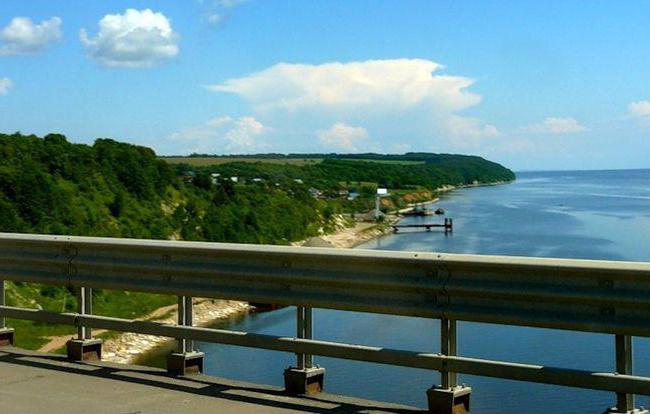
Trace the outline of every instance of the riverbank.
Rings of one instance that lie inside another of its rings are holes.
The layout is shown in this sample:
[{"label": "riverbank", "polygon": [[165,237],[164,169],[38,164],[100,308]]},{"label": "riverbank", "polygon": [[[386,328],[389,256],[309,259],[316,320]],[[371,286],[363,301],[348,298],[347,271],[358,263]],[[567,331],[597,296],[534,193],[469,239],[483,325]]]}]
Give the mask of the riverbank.
[{"label": "riverbank", "polygon": [[349,227],[332,234],[320,236],[320,239],[331,245],[331,247],[344,248],[353,248],[368,241],[386,234],[391,230],[390,225],[396,223],[400,219],[396,216],[386,217],[384,223],[379,223],[357,222],[353,227]]},{"label": "riverbank", "polygon": [[322,235],[318,237],[295,243],[293,244],[299,246],[349,248],[353,248],[378,237],[388,234],[392,232],[391,226],[401,220],[400,214],[410,211],[417,205],[422,204],[434,204],[440,202],[440,195],[457,189],[500,185],[512,183],[511,181],[499,181],[490,183],[482,183],[476,182],[471,184],[454,186],[448,185],[437,188],[431,192],[436,195],[431,199],[413,203],[409,203],[408,207],[397,210],[385,215],[383,223],[379,223],[356,221],[352,227],[342,227],[334,233]]},{"label": "riverbank", "polygon": [[[380,223],[356,221],[353,226],[346,226],[341,223],[337,231],[314,238],[295,243],[293,245],[323,247],[352,248],[378,237],[388,234],[392,231],[391,225],[397,223],[401,218],[398,214],[412,208],[417,204],[431,204],[439,202],[439,195],[460,188],[505,184],[505,182],[482,184],[477,183],[464,186],[446,186],[436,189],[433,193],[437,195],[431,199],[416,203],[410,203],[408,208],[393,212],[384,216],[384,221]],[[105,336],[103,357],[108,361],[122,363],[133,363],[143,355],[170,344],[171,340],[168,338],[130,333],[122,333],[113,337],[104,331],[95,331],[96,335]],[[225,319],[252,311],[254,307],[244,302],[203,299],[196,298],[194,304],[194,324],[200,326],[208,326]],[[176,304],[160,308],[140,319],[175,324],[177,319]],[[47,346],[49,351],[64,345],[63,338],[53,338]],[[68,334],[64,340],[70,339]]]},{"label": "riverbank", "polygon": [[[102,354],[103,360],[120,363],[133,364],[138,357],[170,342],[170,338],[132,333],[114,333],[101,329],[93,330],[93,336],[104,340]],[[197,326],[208,326],[220,320],[225,320],[234,316],[250,312],[255,308],[245,302],[210,299],[195,298],[193,304],[193,324]],[[159,308],[137,320],[153,321],[168,324],[175,324],[177,320],[177,305],[173,304]],[[68,340],[75,336],[69,334],[48,337],[48,342],[37,350],[41,352],[54,352],[63,348]]]},{"label": "riverbank", "polygon": [[[132,333],[121,333],[116,337],[105,340],[103,347],[103,359],[112,362],[131,364],[141,355],[169,342],[170,338]],[[193,325],[198,326],[208,326],[219,320],[226,319],[238,314],[247,313],[254,308],[245,302],[195,298],[193,304]],[[153,317],[142,319],[174,325],[177,321],[177,305],[172,305],[155,311]]]}]

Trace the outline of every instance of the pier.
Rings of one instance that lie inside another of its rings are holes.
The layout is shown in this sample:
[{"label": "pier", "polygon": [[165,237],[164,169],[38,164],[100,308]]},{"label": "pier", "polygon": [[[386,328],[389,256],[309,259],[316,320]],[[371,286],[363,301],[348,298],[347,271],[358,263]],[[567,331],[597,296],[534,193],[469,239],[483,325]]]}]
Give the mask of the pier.
[{"label": "pier", "polygon": [[391,226],[393,228],[393,232],[397,234],[400,229],[412,228],[419,229],[426,229],[426,231],[431,231],[432,228],[443,228],[445,233],[453,232],[453,218],[445,218],[443,223],[432,223],[410,224],[395,224]]}]

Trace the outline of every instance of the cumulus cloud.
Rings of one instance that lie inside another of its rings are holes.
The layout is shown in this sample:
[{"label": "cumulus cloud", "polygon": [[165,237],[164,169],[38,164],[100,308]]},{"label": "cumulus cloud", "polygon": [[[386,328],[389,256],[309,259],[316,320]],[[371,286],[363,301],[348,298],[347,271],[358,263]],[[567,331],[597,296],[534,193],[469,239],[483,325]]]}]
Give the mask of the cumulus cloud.
[{"label": "cumulus cloud", "polygon": [[330,127],[329,129],[316,131],[316,134],[321,144],[327,147],[341,150],[352,151],[359,151],[359,144],[367,140],[368,136],[367,130],[365,128],[348,125],[342,122],[337,122]]},{"label": "cumulus cloud", "polygon": [[0,96],[8,94],[9,90],[11,89],[13,85],[12,81],[8,78],[4,77],[6,78],[0,78]]},{"label": "cumulus cloud", "polygon": [[569,117],[547,117],[543,122],[522,128],[524,132],[543,134],[554,134],[559,135],[580,133],[588,130],[585,126],[581,125],[575,118]]},{"label": "cumulus cloud", "polygon": [[122,14],[107,14],[99,22],[99,30],[95,37],[89,37],[85,29],[80,29],[80,39],[88,51],[89,56],[97,60],[100,64],[111,67],[142,68],[152,67],[161,62],[176,57],[179,52],[179,35],[173,31],[170,21],[164,14],[147,9],[142,10],[128,9]]},{"label": "cumulus cloud", "polygon": [[637,118],[650,119],[650,101],[644,100],[646,101],[641,101],[631,102],[628,106],[628,114],[632,117]]},{"label": "cumulus cloud", "polygon": [[479,95],[470,92],[466,89],[473,84],[473,80],[464,77],[432,74],[443,67],[439,64],[431,61],[418,59],[397,59],[342,63],[336,62],[317,65],[281,63],[245,77],[230,79],[222,83],[208,86],[213,91],[237,94],[260,109],[281,109],[292,110],[321,106],[343,106],[406,109],[422,104],[428,105],[432,110],[443,111],[456,111],[478,104],[481,99]]},{"label": "cumulus cloud", "polygon": [[206,153],[250,153],[262,150],[266,147],[265,143],[259,141],[260,136],[271,130],[252,116],[235,117],[225,116],[213,118],[201,125],[191,127],[173,134],[169,138],[170,143],[177,149],[179,142],[185,150],[189,149],[191,152]]},{"label": "cumulus cloud", "polygon": [[477,138],[486,137],[494,137],[500,134],[495,126],[488,124],[483,124],[478,118],[464,117],[455,115],[451,115],[447,120],[447,130],[451,135],[459,137]]},{"label": "cumulus cloud", "polygon": [[27,54],[39,52],[45,49],[49,45],[61,39],[62,33],[60,28],[62,21],[59,17],[53,17],[36,24],[30,19],[25,17],[14,17],[9,24],[0,30],[0,56]]},{"label": "cumulus cloud", "polygon": [[[450,150],[456,144],[472,141],[473,145],[499,133],[495,126],[483,123],[480,119],[463,116],[462,111],[480,104],[482,97],[470,90],[475,80],[445,73],[441,64],[426,59],[389,59],[348,62],[332,62],[319,64],[279,63],[257,72],[205,86],[211,91],[236,95],[248,104],[259,119],[271,120],[275,126],[287,134],[304,133],[306,125],[331,125],[331,127],[305,135],[304,139],[314,138],[322,145],[341,149],[352,148],[361,151],[392,148],[396,136],[402,143],[417,148],[434,147],[438,150]],[[358,124],[377,132],[371,140],[359,138],[361,132],[349,135]]]}]

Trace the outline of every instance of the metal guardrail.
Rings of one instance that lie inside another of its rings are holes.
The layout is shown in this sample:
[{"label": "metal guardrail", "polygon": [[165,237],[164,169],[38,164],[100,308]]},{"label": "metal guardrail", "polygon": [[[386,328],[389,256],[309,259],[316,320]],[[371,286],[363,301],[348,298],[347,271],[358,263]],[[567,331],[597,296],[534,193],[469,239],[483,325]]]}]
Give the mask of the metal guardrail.
[{"label": "metal guardrail", "polygon": [[[87,305],[75,314],[54,314],[42,311],[0,306],[0,316],[148,334],[293,352],[303,356],[302,366],[311,367],[311,354],[430,369],[443,372],[443,386],[455,387],[455,373],[460,373],[613,391],[618,393],[618,408],[634,406],[630,394],[650,394],[650,378],[631,376],[631,336],[650,336],[650,263],[401,252],[208,243],[11,234],[0,234],[0,278],[15,281],[169,294],[184,297],[205,297],[299,306],[297,339],[184,326],[143,322],[90,315]],[[455,321],[470,321],[615,334],[617,338],[617,373],[602,373],[466,358],[455,355]],[[442,354],[421,353],[311,340],[311,311],[313,307],[441,319]]]}]

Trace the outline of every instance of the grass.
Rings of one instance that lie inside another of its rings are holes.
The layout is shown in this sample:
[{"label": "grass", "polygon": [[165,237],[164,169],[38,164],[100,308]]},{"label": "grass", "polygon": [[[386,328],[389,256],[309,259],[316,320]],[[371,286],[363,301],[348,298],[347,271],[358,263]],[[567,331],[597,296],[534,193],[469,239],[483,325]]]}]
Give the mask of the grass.
[{"label": "grass", "polygon": [[389,160],[371,159],[367,159],[345,158],[341,160],[349,161],[353,161],[372,162],[386,164],[410,165],[414,165],[425,164],[425,161],[411,160]]},{"label": "grass", "polygon": [[[319,158],[265,158],[243,157],[162,157],[162,159],[172,164],[176,164],[183,163],[195,166],[202,166],[217,165],[236,162],[282,164],[287,164],[300,166],[317,164],[323,161]],[[386,164],[415,165],[424,164],[424,161],[406,160],[385,160],[373,159],[351,158],[341,158],[341,160],[350,161],[372,162]]]},{"label": "grass", "polygon": [[[93,295],[93,313],[103,315],[121,318],[135,319],[146,315],[161,307],[177,303],[176,296],[132,292],[101,290],[94,290]],[[69,290],[63,287],[57,287],[39,284],[7,282],[7,305],[29,308],[37,308],[54,312],[76,312],[76,300]],[[16,337],[16,346],[28,349],[38,349],[47,343],[49,336],[74,335],[77,327],[64,325],[56,325],[40,322],[11,319],[7,319],[7,326],[14,328]]]},{"label": "grass", "polygon": [[319,163],[323,160],[322,159],[280,158],[259,158],[237,157],[163,157],[162,159],[169,163],[174,164],[184,163],[195,166],[201,166],[218,165],[235,162],[258,163],[256,162],[275,164],[287,164],[300,166],[305,165],[311,165]]}]

